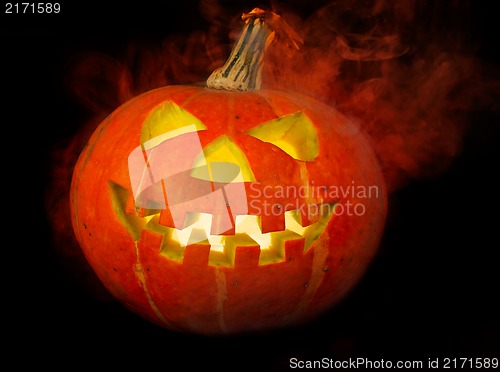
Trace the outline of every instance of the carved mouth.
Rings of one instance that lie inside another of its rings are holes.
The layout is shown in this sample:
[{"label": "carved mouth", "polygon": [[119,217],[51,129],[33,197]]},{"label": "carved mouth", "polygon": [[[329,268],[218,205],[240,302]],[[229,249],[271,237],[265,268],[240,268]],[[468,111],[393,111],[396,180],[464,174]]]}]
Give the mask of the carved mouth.
[{"label": "carved mouth", "polygon": [[258,265],[286,261],[286,246],[292,244],[294,249],[303,253],[307,252],[317,239],[321,236],[334,213],[336,203],[331,203],[316,206],[317,214],[314,223],[302,227],[301,220],[301,211],[297,209],[285,212],[285,230],[262,233],[260,225],[260,216],[246,215],[236,217],[234,235],[211,235],[209,230],[213,215],[202,213],[189,213],[185,221],[185,227],[181,230],[158,224],[159,215],[151,216],[145,228],[160,232],[163,236],[161,247],[161,254],[167,258],[181,262],[186,252],[186,248],[189,247],[207,251],[208,255],[208,265],[223,266],[234,266],[239,249],[245,247],[247,251],[252,249],[258,253]]},{"label": "carved mouth", "polygon": [[[202,213],[187,213],[183,229],[169,227],[159,223],[160,213],[139,216],[126,206],[131,195],[125,188],[113,182],[109,182],[110,192],[113,208],[119,220],[135,241],[139,241],[143,230],[147,230],[162,236],[160,254],[169,259],[184,263],[187,252],[195,250],[194,254],[198,256],[197,262],[206,255],[206,264],[216,266],[234,266],[238,258],[238,253],[243,251],[250,252],[259,265],[285,261],[287,257],[287,249],[293,248],[294,252],[304,254],[319,239],[334,214],[338,201],[334,202],[309,206],[305,205],[298,209],[290,210],[284,213],[285,221],[285,229],[281,231],[274,231],[266,233],[261,233],[260,216],[250,215],[237,215],[235,222],[235,235],[210,235],[212,219],[212,214]],[[302,224],[302,215],[307,215],[308,224]]]}]

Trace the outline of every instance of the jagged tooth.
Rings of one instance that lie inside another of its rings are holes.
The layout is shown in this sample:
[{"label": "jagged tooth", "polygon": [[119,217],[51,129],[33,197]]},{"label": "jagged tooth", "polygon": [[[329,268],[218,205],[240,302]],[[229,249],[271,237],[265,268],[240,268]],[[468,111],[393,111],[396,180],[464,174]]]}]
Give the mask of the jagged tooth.
[{"label": "jagged tooth", "polygon": [[160,224],[171,228],[175,228],[175,226],[173,218],[169,208],[165,208],[167,209],[162,209],[160,212],[160,216],[158,222]]},{"label": "jagged tooth", "polygon": [[259,243],[246,234],[244,233],[226,237],[224,251],[229,261],[236,267],[245,267],[258,266],[260,253],[261,252]]},{"label": "jagged tooth", "polygon": [[204,244],[194,244],[186,246],[183,261],[183,265],[200,266],[204,267],[208,266],[209,261],[210,249],[210,245]]},{"label": "jagged tooth", "polygon": [[302,256],[304,252],[305,246],[305,238],[298,234],[291,232],[289,232],[295,236],[293,237],[287,237],[283,242],[285,254],[285,260],[290,261],[294,260]]},{"label": "jagged tooth", "polygon": [[268,213],[261,216],[261,232],[264,233],[282,231],[285,229],[285,217],[283,211],[275,211],[275,213]]}]

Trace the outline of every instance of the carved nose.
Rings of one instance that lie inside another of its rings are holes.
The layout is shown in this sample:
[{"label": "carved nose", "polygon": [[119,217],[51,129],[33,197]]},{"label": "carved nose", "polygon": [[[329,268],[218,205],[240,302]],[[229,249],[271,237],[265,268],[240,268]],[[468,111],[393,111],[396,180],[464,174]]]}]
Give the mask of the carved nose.
[{"label": "carved nose", "polygon": [[191,175],[192,177],[203,180],[217,183],[226,184],[233,182],[254,182],[255,178],[250,165],[243,151],[226,135],[222,135],[204,147],[202,152],[194,159]]}]

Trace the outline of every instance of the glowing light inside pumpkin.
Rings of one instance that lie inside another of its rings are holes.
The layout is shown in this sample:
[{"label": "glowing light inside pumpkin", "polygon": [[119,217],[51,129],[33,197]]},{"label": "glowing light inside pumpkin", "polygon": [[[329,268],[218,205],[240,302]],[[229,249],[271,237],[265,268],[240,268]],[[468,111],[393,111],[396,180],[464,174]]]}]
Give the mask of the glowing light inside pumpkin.
[{"label": "glowing light inside pumpkin", "polygon": [[[183,247],[187,246],[193,241],[200,241],[200,236],[207,238],[202,240],[208,240],[211,250],[223,252],[226,240],[233,240],[236,235],[241,234],[245,234],[258,244],[261,249],[270,249],[277,236],[277,232],[261,233],[260,216],[246,215],[236,216],[235,227],[235,235],[216,235],[210,234],[212,219],[212,215],[204,213],[190,213],[186,219],[185,228],[181,230],[174,229],[171,238],[176,241]],[[300,222],[299,215],[296,210],[284,212],[285,218],[286,231],[297,234],[307,239],[317,240],[313,236],[317,236],[323,229],[323,228],[332,215],[334,210],[334,204],[328,204],[323,206],[322,214],[319,221],[309,226],[302,226]],[[311,244],[306,244],[306,248],[313,243],[309,242]]]},{"label": "glowing light inside pumpkin", "polygon": [[260,216],[252,215],[237,215],[235,221],[235,235],[218,235],[210,234],[212,220],[212,214],[202,213],[187,213],[183,229],[177,229],[163,225],[159,223],[160,213],[151,213],[147,215],[140,215],[134,212],[126,204],[130,199],[129,190],[113,182],[109,182],[109,187],[113,208],[121,223],[135,241],[140,241],[142,230],[147,230],[164,237],[160,248],[161,254],[170,259],[182,262],[184,255],[185,248],[193,242],[209,247],[211,253],[208,258],[208,265],[225,266],[234,266],[234,250],[241,246],[256,245],[260,248],[259,264],[268,264],[285,260],[284,251],[285,242],[292,240],[299,240],[303,242],[303,252],[308,251],[321,235],[334,214],[336,203],[323,204],[317,209],[319,213],[313,223],[302,227],[302,223],[300,210],[291,210],[284,213],[285,219],[285,230],[266,233],[261,233]]},{"label": "glowing light inside pumpkin", "polygon": [[[210,234],[212,219],[212,215],[205,213],[189,213],[189,217],[186,220],[185,228],[181,230],[173,230],[172,238],[180,243],[181,246],[185,246],[189,245],[193,234],[199,234],[199,230],[203,231],[211,247],[211,250],[220,251],[222,252],[224,248],[224,235],[216,235]],[[246,216],[236,216],[235,227],[236,233],[246,233],[261,246],[261,249],[268,248],[271,242],[270,233],[262,234],[260,228],[259,220],[258,216],[244,215]]]}]

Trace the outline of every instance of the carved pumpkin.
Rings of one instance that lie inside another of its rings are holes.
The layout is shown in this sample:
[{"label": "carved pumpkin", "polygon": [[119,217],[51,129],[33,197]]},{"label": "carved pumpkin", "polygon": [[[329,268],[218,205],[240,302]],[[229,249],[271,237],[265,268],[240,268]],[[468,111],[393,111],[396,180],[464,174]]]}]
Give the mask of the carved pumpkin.
[{"label": "carved pumpkin", "polygon": [[[310,98],[289,92],[260,89],[260,64],[264,47],[274,35],[273,27],[280,20],[276,15],[256,9],[245,16],[246,26],[226,65],[211,76],[206,86],[167,86],[144,93],[122,105],[99,125],[79,158],[74,170],[70,194],[72,221],[77,239],[88,261],[106,288],[130,310],[159,325],[172,330],[205,334],[227,334],[280,328],[308,321],[328,310],[344,297],[359,281],[377,250],[386,217],[386,192],[378,161],[367,141],[351,122],[334,108]],[[267,39],[253,43],[263,33]]]}]

